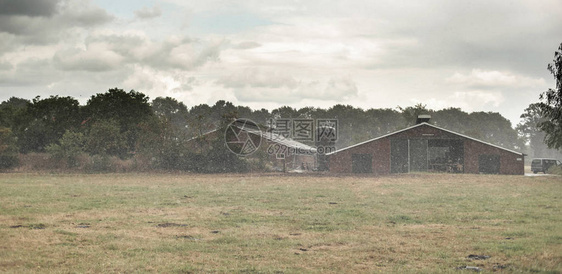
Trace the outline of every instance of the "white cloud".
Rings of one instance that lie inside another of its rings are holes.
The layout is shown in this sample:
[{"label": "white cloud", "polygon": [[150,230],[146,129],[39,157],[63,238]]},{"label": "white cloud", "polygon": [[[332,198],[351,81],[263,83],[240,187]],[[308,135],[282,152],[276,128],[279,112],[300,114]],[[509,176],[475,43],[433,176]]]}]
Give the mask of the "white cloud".
[{"label": "white cloud", "polygon": [[413,98],[408,101],[412,104],[410,105],[421,104],[425,105],[429,109],[438,110],[453,107],[460,108],[467,112],[488,110],[497,108],[503,104],[506,99],[502,93],[497,91],[471,90],[473,91],[456,91],[444,97],[437,98],[431,97],[420,99],[422,98]]},{"label": "white cloud", "polygon": [[501,92],[496,92],[477,90],[475,91],[470,91],[466,92],[464,91],[460,91],[454,92],[450,99],[454,102],[462,103],[466,104],[465,108],[471,109],[478,108],[475,106],[490,105],[496,108],[506,100]]},{"label": "white cloud", "polygon": [[234,45],[233,44],[233,48],[238,49],[250,49],[257,48],[261,46],[261,44],[253,41],[245,41]]},{"label": "white cloud", "polygon": [[[244,103],[251,102],[267,102],[285,104],[302,102],[303,100],[312,99],[318,102],[327,101],[334,102],[332,101],[346,100],[358,96],[358,90],[354,81],[347,77],[337,77],[321,80],[306,81],[300,80],[296,80],[292,77],[282,76],[289,78],[287,85],[280,82],[273,82],[268,85],[262,85],[266,83],[260,83],[257,85],[252,85],[236,87],[232,89],[237,100]],[[278,78],[273,81],[279,81],[286,78]]]},{"label": "white cloud", "polygon": [[293,89],[297,87],[298,83],[296,79],[289,75],[279,70],[262,70],[255,68],[249,68],[236,72],[235,72],[230,75],[218,80],[217,83],[229,88],[265,88],[263,87],[272,88],[286,88]]},{"label": "white cloud", "polygon": [[527,87],[540,86],[545,84],[545,80],[542,78],[537,79],[514,74],[507,72],[502,72],[493,70],[489,71],[478,69],[474,69],[468,74],[456,73],[445,80],[448,82],[454,84],[471,88],[494,88],[517,87]]},{"label": "white cloud", "polygon": [[93,72],[113,70],[117,69],[121,66],[124,59],[122,56],[106,48],[104,44],[95,44],[89,46],[87,50],[77,49],[77,48],[58,51],[55,54],[53,58],[53,62],[56,68],[66,71],[72,71],[81,70]]}]

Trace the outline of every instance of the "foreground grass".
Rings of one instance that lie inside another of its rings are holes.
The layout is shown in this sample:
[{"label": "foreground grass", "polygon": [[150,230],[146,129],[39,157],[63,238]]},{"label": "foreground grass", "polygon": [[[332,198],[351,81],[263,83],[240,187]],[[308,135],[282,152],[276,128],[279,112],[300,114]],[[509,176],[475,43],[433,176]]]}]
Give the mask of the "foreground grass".
[{"label": "foreground grass", "polygon": [[[56,175],[0,174],[0,272],[7,272],[235,272],[295,273],[314,272],[452,272],[459,266],[475,266],[488,271],[502,270],[512,272],[562,272],[562,177],[542,177],[426,174],[380,177],[298,177],[191,175]],[[466,257],[471,254],[491,256],[485,260],[473,260]]]}]

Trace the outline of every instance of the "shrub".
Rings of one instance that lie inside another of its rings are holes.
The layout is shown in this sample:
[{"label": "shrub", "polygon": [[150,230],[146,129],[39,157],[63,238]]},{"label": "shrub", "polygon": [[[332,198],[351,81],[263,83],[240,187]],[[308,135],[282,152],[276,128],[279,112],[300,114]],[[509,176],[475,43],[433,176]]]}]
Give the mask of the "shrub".
[{"label": "shrub", "polygon": [[194,159],[190,159],[192,164],[196,164],[197,172],[208,173],[243,173],[248,172],[248,165],[245,159],[230,152],[226,147],[223,140],[220,139],[213,142],[209,150],[205,154],[199,155]]},{"label": "shrub", "polygon": [[85,138],[86,149],[90,154],[116,156],[123,158],[127,155],[127,138],[126,134],[122,133],[119,128],[119,124],[113,120],[108,120],[106,121],[101,121],[94,124],[90,129],[88,134]]},{"label": "shrub", "polygon": [[51,170],[57,168],[56,163],[52,160],[50,155],[46,153],[38,153],[32,152],[34,153],[20,154],[19,157],[19,161],[20,165],[18,169],[21,171],[27,171],[25,172],[44,170]]},{"label": "shrub", "polygon": [[84,135],[81,133],[66,131],[62,137],[59,141],[59,144],[51,144],[46,147],[46,150],[51,156],[54,160],[61,161],[67,166],[65,167],[73,168],[79,166],[79,162],[76,158],[84,152]]},{"label": "shrub", "polygon": [[109,172],[110,170],[110,157],[106,155],[93,155],[89,157],[89,162],[84,166],[85,171],[90,172],[96,173],[101,172]]}]

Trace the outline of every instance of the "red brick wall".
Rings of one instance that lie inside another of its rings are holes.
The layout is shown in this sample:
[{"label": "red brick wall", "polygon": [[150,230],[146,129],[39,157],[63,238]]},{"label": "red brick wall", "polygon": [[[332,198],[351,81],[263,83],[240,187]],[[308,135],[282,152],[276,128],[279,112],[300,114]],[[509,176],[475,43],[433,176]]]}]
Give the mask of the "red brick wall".
[{"label": "red brick wall", "polygon": [[390,171],[390,141],[387,137],[382,139],[367,143],[342,151],[329,156],[329,169],[331,172],[342,173],[352,173],[352,154],[372,154],[372,169],[374,174],[388,174]]},{"label": "red brick wall", "polygon": [[439,138],[464,139],[464,169],[465,173],[479,173],[478,161],[479,155],[500,155],[500,174],[507,174],[524,175],[524,160],[522,155],[513,153],[502,149],[479,142],[429,126],[421,126],[415,128],[373,141],[333,154],[329,156],[329,168],[330,172],[341,173],[352,173],[352,154],[371,154],[373,161],[372,171],[376,174],[386,174],[390,173],[390,140],[396,138],[406,139],[429,138]]},{"label": "red brick wall", "polygon": [[373,157],[373,170],[378,174],[390,174],[390,138],[382,138],[384,139],[377,140],[375,146],[375,154]]},{"label": "red brick wall", "polygon": [[[498,148],[468,139],[465,139],[464,146],[464,165],[465,173],[479,173],[479,155],[500,155],[500,174],[524,175],[524,160],[523,156]],[[517,160],[519,157],[520,161]]]}]

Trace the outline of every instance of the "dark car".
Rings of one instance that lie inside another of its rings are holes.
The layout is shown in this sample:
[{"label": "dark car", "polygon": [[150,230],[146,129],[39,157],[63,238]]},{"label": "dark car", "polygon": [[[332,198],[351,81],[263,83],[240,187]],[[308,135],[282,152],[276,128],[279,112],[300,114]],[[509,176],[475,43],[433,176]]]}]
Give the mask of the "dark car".
[{"label": "dark car", "polygon": [[549,168],[553,166],[557,166],[562,164],[559,160],[554,159],[540,158],[536,158],[532,160],[531,167],[531,171],[534,173],[542,172],[546,174]]}]

